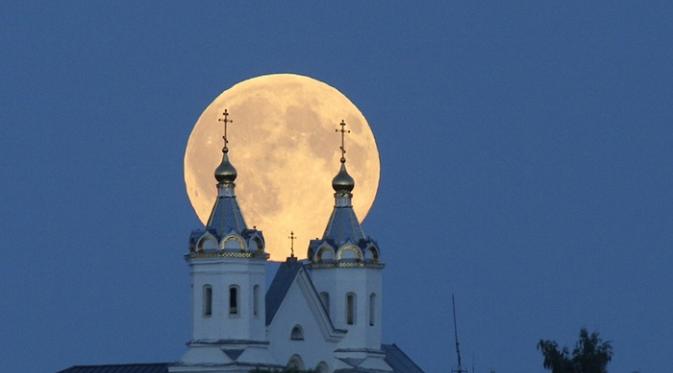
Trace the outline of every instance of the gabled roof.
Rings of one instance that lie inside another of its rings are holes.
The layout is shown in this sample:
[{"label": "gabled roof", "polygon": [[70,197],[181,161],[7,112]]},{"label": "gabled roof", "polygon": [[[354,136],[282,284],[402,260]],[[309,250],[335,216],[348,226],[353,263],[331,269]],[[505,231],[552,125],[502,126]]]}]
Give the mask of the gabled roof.
[{"label": "gabled roof", "polygon": [[302,263],[294,259],[289,259],[280,266],[265,296],[266,310],[266,326],[270,325],[273,319],[297,274],[302,267]]},{"label": "gabled roof", "polygon": [[336,328],[333,323],[329,314],[308,272],[304,269],[304,262],[300,261],[292,257],[285,262],[281,264],[266,294],[265,300],[266,306],[266,325],[269,326],[280,308],[295,280],[299,276],[303,281],[298,282],[299,288],[304,290],[308,302],[313,301],[317,309],[313,309],[317,312],[316,317],[323,321],[324,331],[329,338],[338,338],[347,332],[345,330]]},{"label": "gabled roof", "polygon": [[171,363],[150,363],[146,364],[124,364],[102,365],[89,365],[75,366],[62,370],[57,373],[168,373],[168,368]]}]

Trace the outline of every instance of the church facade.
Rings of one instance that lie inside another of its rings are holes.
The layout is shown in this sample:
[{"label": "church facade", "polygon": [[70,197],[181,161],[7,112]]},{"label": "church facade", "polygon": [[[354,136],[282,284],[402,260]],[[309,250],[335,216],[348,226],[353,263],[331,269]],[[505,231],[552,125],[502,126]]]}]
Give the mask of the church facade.
[{"label": "church facade", "polygon": [[190,235],[188,252],[185,257],[191,272],[192,294],[192,334],[185,353],[179,361],[159,364],[127,364],[96,366],[72,366],[61,373],[131,373],[181,373],[279,371],[287,368],[328,373],[360,372],[365,373],[416,373],[422,371],[396,344],[382,344],[382,273],[384,269],[378,244],[363,231],[352,207],[354,180],[347,172],[343,136],[345,124],[342,120],[342,154],[339,171],[332,181],[335,204],[322,237],[309,242],[306,261],[292,255],[280,265],[269,288],[265,289],[268,256],[262,231],[247,226],[235,195],[236,170],[229,159],[226,135],[222,161],[215,171],[218,194],[207,224]]}]

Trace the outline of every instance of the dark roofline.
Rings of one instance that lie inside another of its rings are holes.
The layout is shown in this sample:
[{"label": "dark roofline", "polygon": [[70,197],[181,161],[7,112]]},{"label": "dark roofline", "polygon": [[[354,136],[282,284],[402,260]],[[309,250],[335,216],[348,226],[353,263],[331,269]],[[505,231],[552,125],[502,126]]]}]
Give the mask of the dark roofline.
[{"label": "dark roofline", "polygon": [[[386,348],[393,348],[400,352],[413,366],[421,372],[424,372],[423,369],[419,367],[414,360],[410,358],[410,356],[405,353],[397,344],[393,343],[391,344],[382,344],[382,348],[385,351]],[[387,352],[385,356],[388,356]]]},{"label": "dark roofline", "polygon": [[113,368],[132,368],[151,367],[157,369],[166,368],[166,372],[169,366],[177,363],[162,362],[160,363],[126,363],[104,364],[100,364],[74,365],[59,371],[56,373],[65,373],[74,372],[80,370],[85,369],[92,370],[90,369]]},{"label": "dark roofline", "polygon": [[282,263],[278,269],[271,284],[268,289],[265,295],[266,317],[266,326],[269,326],[275,316],[287,294],[291,285],[302,266],[302,264],[295,258],[289,259],[287,261]]}]

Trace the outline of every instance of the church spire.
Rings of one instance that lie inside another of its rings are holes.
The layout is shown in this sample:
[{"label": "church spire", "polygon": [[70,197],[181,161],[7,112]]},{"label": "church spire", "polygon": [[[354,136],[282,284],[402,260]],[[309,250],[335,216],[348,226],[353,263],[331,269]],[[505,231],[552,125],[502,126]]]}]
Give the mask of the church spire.
[{"label": "church spire", "polygon": [[222,136],[224,144],[222,150],[223,156],[220,164],[215,171],[215,177],[218,182],[218,187],[222,184],[229,184],[233,188],[237,173],[235,169],[229,160],[228,155],[228,145],[227,130],[228,124],[233,123],[233,120],[229,119],[229,114],[226,108],[223,113],[223,117],[218,119],[219,122],[223,122],[223,127],[224,131]]},{"label": "church spire", "polygon": [[229,111],[225,109],[218,121],[223,123],[223,138],[222,158],[221,162],[216,169],[214,174],[215,178],[218,182],[217,186],[218,192],[217,198],[209,219],[206,226],[207,230],[215,234],[221,238],[230,233],[243,234],[241,233],[248,229],[236,200],[234,191],[237,172],[229,159],[228,136],[228,125],[234,122],[229,117]]},{"label": "church spire", "polygon": [[332,186],[335,191],[335,206],[323,236],[323,240],[329,240],[338,246],[348,242],[355,244],[367,238],[358,220],[352,207],[352,191],[355,185],[354,180],[349,174],[346,168],[346,162],[345,135],[351,131],[346,129],[346,123],[342,120],[340,124],[341,128],[335,130],[341,134],[341,144],[340,148],[341,154],[339,171],[332,181]]}]

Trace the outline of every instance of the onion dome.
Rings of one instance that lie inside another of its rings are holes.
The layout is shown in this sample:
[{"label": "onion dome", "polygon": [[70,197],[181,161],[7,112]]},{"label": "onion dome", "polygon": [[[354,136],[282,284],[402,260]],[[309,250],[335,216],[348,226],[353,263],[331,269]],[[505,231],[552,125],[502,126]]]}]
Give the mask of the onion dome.
[{"label": "onion dome", "polygon": [[229,160],[228,156],[228,152],[225,147],[223,150],[223,156],[222,160],[220,164],[216,169],[214,174],[216,179],[219,183],[233,183],[238,175],[236,170]]},{"label": "onion dome", "polygon": [[379,260],[379,251],[378,246],[372,238],[366,235],[356,215],[352,205],[352,191],[355,186],[354,180],[348,172],[346,166],[344,136],[351,131],[345,129],[346,123],[342,120],[340,124],[341,128],[336,131],[341,133],[341,155],[339,171],[332,181],[332,186],[335,191],[335,204],[322,237],[310,241],[308,252],[308,257],[312,265],[334,267],[369,267],[382,268],[383,264]]},{"label": "onion dome", "polygon": [[348,173],[344,162],[342,162],[340,169],[337,175],[333,178],[332,182],[332,186],[334,190],[338,193],[342,193],[346,192],[350,193],[354,188],[355,185],[354,180]]}]

